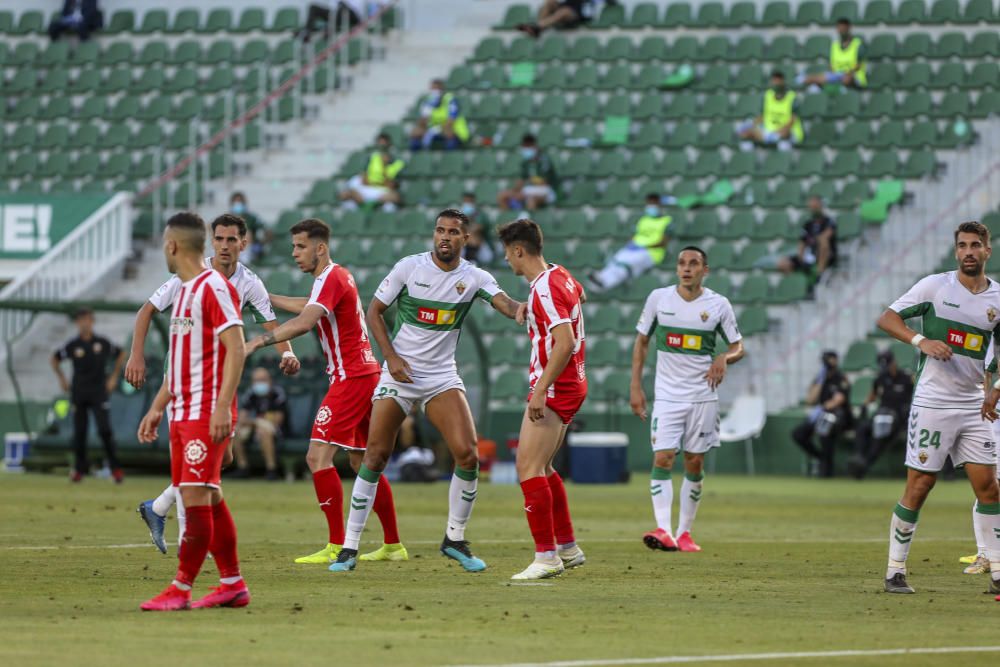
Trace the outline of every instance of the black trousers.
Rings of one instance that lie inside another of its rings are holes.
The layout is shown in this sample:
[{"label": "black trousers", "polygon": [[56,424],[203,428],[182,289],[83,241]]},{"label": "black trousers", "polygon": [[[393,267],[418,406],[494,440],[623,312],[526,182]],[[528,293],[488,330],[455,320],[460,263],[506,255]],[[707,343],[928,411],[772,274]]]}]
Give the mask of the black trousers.
[{"label": "black trousers", "polygon": [[102,441],[109,466],[114,470],[120,467],[115,444],[110,424],[109,405],[109,399],[105,396],[76,398],[73,402],[73,414],[75,470],[84,475],[89,472],[89,464],[87,450],[87,435],[89,423],[89,414],[93,412],[96,422],[98,433]]},{"label": "black trousers", "polygon": [[855,459],[858,470],[855,476],[862,477],[867,471],[884,453],[889,446],[902,434],[904,427],[907,422],[907,418],[905,414],[896,416],[889,434],[882,438],[875,438],[873,434],[873,418],[864,419],[856,428]]},{"label": "black trousers", "polygon": [[353,9],[343,3],[339,2],[334,10],[320,4],[310,4],[304,28],[301,34],[307,40],[313,31],[323,29],[325,35],[329,35],[333,30],[343,25],[348,29],[352,29],[360,23],[362,19]]},{"label": "black trousers", "polygon": [[834,473],[834,453],[836,442],[845,427],[845,421],[843,415],[838,415],[837,421],[833,424],[827,435],[815,438],[819,444],[818,448],[814,440],[816,424],[806,420],[800,423],[792,432],[793,441],[808,454],[819,460],[820,466],[819,473],[821,477],[832,477]]}]

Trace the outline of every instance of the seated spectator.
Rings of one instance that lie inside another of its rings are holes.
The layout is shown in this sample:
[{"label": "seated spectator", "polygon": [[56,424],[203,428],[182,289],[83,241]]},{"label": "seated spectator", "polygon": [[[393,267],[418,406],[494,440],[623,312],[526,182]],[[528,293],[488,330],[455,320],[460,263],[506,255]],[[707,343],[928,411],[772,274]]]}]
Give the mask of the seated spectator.
[{"label": "seated spectator", "polygon": [[498,193],[498,205],[501,210],[517,210],[524,209],[531,211],[555,203],[557,195],[556,175],[553,162],[538,146],[535,136],[531,134],[525,134],[522,138],[520,151],[522,158],[520,179],[516,181],[513,187]]},{"label": "seated spectator", "polygon": [[[838,368],[838,355],[832,351],[825,351],[822,356],[822,368],[807,392],[805,401],[807,405],[814,406],[808,417],[793,430],[792,438],[807,454],[819,461],[819,477],[832,477],[834,473],[834,450],[838,436],[851,426],[853,418],[849,404],[850,384],[847,378]],[[818,436],[819,445],[818,449],[813,439]]]},{"label": "seated spectator", "polygon": [[891,351],[887,350],[879,353],[878,360],[880,371],[865,402],[865,408],[878,401],[879,405],[875,413],[869,417],[867,415],[856,428],[855,452],[848,462],[848,471],[860,481],[891,443],[905,433],[914,385],[912,378],[909,373],[900,369]]},{"label": "seated spectator", "polygon": [[804,223],[797,253],[779,260],[777,268],[787,274],[796,271],[800,271],[818,280],[827,268],[836,264],[837,254],[836,223],[824,212],[822,198],[813,195],[809,200],[810,218]]},{"label": "seated spectator", "polygon": [[463,194],[463,199],[460,209],[469,219],[469,239],[463,249],[463,259],[478,265],[488,265],[492,263],[495,257],[495,253],[488,237],[488,228],[484,221],[484,217],[477,205],[474,192],[467,192]]},{"label": "seated spectator", "polygon": [[371,156],[365,172],[349,179],[346,190],[341,191],[340,198],[348,208],[355,208],[360,204],[382,205],[384,211],[394,211],[401,201],[398,186],[398,175],[406,164],[393,155],[391,138],[383,132],[377,139],[377,147]]},{"label": "seated spectator", "polygon": [[459,103],[453,93],[445,92],[445,82],[439,78],[431,82],[431,91],[420,107],[421,118],[417,122],[411,133],[410,150],[429,149],[440,144],[446,150],[458,149],[469,140],[470,132],[465,118],[461,114]]},{"label": "seated spectator", "polygon": [[273,481],[279,479],[276,462],[276,441],[286,421],[287,400],[284,390],[273,383],[271,376],[267,369],[258,366],[252,373],[252,385],[240,398],[240,409],[237,436],[234,442],[234,456],[237,468],[232,477],[250,477],[249,463],[246,451],[247,442],[256,435],[265,463],[267,479]]},{"label": "seated spectator", "polygon": [[103,14],[97,5],[97,0],[64,0],[62,9],[59,15],[54,18],[49,25],[48,31],[50,38],[55,42],[63,32],[74,32],[82,42],[88,40],[91,33],[103,27]]},{"label": "seated spectator", "polygon": [[330,34],[339,29],[350,30],[360,24],[365,14],[365,0],[340,0],[333,9],[330,4],[310,3],[304,27],[296,33],[295,37],[309,43],[313,32],[321,30],[325,39],[329,38]]},{"label": "seated spectator", "polygon": [[[595,13],[594,0],[544,0],[538,14],[537,22],[532,24],[527,23],[519,25],[517,29],[537,39],[545,30],[552,28],[566,29],[574,28],[591,21]],[[617,4],[612,1],[607,4]]]},{"label": "seated spectator", "polygon": [[784,74],[776,69],[771,75],[771,88],[765,93],[762,114],[754,119],[739,124],[735,130],[742,141],[741,146],[742,150],[751,150],[753,143],[763,145],[776,145],[781,150],[790,150],[793,144],[800,144],[805,137],[801,121],[796,113],[796,93],[787,89]]},{"label": "seated spectator", "polygon": [[838,39],[834,40],[831,45],[830,60],[830,71],[812,75],[800,74],[795,83],[800,86],[823,86],[829,84],[839,84],[849,87],[863,88],[867,86],[866,67],[866,49],[862,38],[852,35],[850,21],[846,18],[840,18],[837,22]]},{"label": "seated spectator", "polygon": [[244,193],[238,191],[231,193],[230,202],[230,212],[240,218],[246,223],[248,234],[248,243],[240,258],[244,263],[252,263],[265,254],[273,235],[271,230],[262,224],[258,216],[248,210],[247,199]]},{"label": "seated spectator", "polygon": [[666,231],[672,220],[671,216],[665,214],[660,207],[661,198],[659,194],[651,193],[646,195],[644,212],[637,222],[635,234],[628,244],[616,252],[603,269],[590,273],[589,278],[597,292],[609,290],[636,278],[663,261],[668,240]]},{"label": "seated spectator", "polygon": [[404,419],[397,436],[395,449],[396,453],[396,462],[399,466],[400,472],[400,481],[407,482],[433,482],[438,479],[439,473],[435,467],[435,455],[432,449],[426,448],[425,439],[420,427],[418,410],[416,406]]}]

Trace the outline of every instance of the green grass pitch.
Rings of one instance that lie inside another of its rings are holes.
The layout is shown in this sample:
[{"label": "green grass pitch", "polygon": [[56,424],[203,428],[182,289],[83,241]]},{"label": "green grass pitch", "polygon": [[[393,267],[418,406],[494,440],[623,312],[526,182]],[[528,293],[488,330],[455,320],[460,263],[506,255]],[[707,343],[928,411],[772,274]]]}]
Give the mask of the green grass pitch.
[{"label": "green grass pitch", "polygon": [[[902,488],[902,481],[855,482],[708,476],[694,535],[705,549],[701,554],[670,554],[646,550],[639,537],[653,525],[646,478],[621,486],[568,486],[579,540],[589,557],[586,565],[544,585],[512,586],[508,578],[529,563],[532,551],[518,487],[483,484],[467,536],[490,569],[470,575],[437,553],[448,503],[446,484],[395,486],[401,531],[412,557],[407,563],[361,563],[354,573],[334,575],[321,566],[296,566],[290,561],[323,545],[326,529],[308,483],[229,482],[225,489],[238,526],[243,570],[254,597],[249,608],[165,614],[140,613],[137,604],[161,590],[175,572],[174,546],[164,557],[151,546],[134,506],[161,490],[162,478],[130,478],[122,487],[91,479],[76,487],[56,476],[5,476],[0,481],[0,665],[172,665],[193,658],[205,665],[500,665],[562,661],[609,661],[667,656],[741,655],[752,664],[805,665],[979,665],[1000,656],[1000,651],[974,654],[859,655],[749,660],[760,653],[981,646],[995,646],[1000,604],[985,594],[986,578],[963,575],[957,558],[974,550],[970,522],[971,492],[965,482],[939,483],[922,515],[910,559],[910,579],[919,594],[893,597],[881,592],[890,512]],[[208,561],[194,593],[216,583],[215,567]],[[373,515],[362,547],[374,545],[381,533]],[[169,521],[168,538],[176,537],[176,523]],[[688,664],[730,664],[707,659]]]}]

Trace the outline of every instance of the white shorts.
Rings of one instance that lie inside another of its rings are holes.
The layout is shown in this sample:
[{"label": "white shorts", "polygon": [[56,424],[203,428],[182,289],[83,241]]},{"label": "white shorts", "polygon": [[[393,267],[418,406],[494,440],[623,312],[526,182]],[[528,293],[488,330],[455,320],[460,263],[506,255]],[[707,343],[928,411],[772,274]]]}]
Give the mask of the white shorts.
[{"label": "white shorts", "polygon": [[653,451],[672,450],[682,449],[687,453],[702,454],[719,445],[719,410],[717,401],[694,403],[685,403],[666,401],[654,401],[651,425],[651,442]]},{"label": "white shorts", "polygon": [[524,197],[535,197],[544,198],[547,204],[553,204],[556,200],[556,196],[554,191],[551,186],[547,185],[527,184],[522,187],[522,193]]},{"label": "white shorts", "polygon": [[978,409],[931,408],[912,406],[908,422],[906,466],[922,472],[937,473],[943,468],[946,458],[950,456],[954,466],[959,467],[968,464],[996,465],[996,445],[991,424],[983,420]]},{"label": "white shorts", "polygon": [[411,375],[412,383],[402,383],[395,380],[387,370],[383,370],[371,400],[388,399],[394,399],[405,414],[409,414],[415,404],[422,406],[438,395],[452,389],[458,389],[464,393],[466,389],[462,380],[457,374],[447,374],[417,377]]},{"label": "white shorts", "polygon": [[348,187],[352,190],[357,191],[365,202],[376,202],[381,201],[384,196],[388,193],[389,188],[381,186],[366,185],[360,175],[356,175],[348,181]]}]

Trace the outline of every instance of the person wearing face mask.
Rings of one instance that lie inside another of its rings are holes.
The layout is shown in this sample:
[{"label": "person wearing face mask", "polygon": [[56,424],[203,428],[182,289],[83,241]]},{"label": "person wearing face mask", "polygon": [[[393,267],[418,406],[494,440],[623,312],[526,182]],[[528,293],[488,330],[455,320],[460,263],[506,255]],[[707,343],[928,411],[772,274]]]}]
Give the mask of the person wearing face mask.
[{"label": "person wearing face mask", "polygon": [[837,254],[836,224],[832,218],[824,212],[822,198],[813,195],[809,200],[810,216],[803,224],[797,253],[781,259],[778,263],[778,268],[786,274],[795,271],[800,271],[818,280],[827,268],[836,264]]},{"label": "person wearing face mask", "polygon": [[865,402],[865,407],[878,403],[876,411],[870,416],[866,416],[856,427],[855,453],[848,461],[848,470],[857,479],[862,479],[871,467],[885,451],[889,445],[905,436],[908,417],[914,386],[912,378],[907,371],[900,369],[891,350],[886,350],[878,354],[878,363],[880,371]]},{"label": "person wearing face mask", "polygon": [[643,214],[637,222],[635,234],[627,245],[617,251],[602,270],[591,272],[589,276],[592,291],[600,292],[609,290],[638,277],[663,261],[669,239],[666,232],[673,219],[661,209],[660,203],[661,199],[660,194],[650,193],[646,195]]},{"label": "person wearing face mask", "polygon": [[[806,419],[793,430],[792,438],[807,454],[819,461],[819,476],[825,478],[832,477],[834,473],[834,450],[839,435],[851,426],[853,417],[849,406],[850,383],[838,366],[838,354],[833,351],[825,351],[821,356],[822,365],[821,369],[807,392],[805,402],[813,407]],[[818,437],[819,447],[814,443],[814,436]]]},{"label": "person wearing face mask", "polygon": [[460,105],[454,94],[445,91],[445,82],[439,78],[431,82],[431,91],[420,107],[421,116],[412,131],[410,139],[410,150],[415,151],[432,148],[436,144],[442,145],[445,150],[453,150],[461,148],[469,140],[470,132],[465,118],[461,114]]},{"label": "person wearing face mask", "polygon": [[487,235],[486,221],[482,220],[483,216],[476,203],[475,193],[467,192],[463,194],[463,200],[460,209],[469,219],[469,239],[463,250],[463,258],[476,265],[491,265],[496,255]]},{"label": "person wearing face mask", "polygon": [[800,74],[795,83],[800,86],[823,86],[829,84],[838,84],[848,87],[863,88],[867,87],[867,75],[866,48],[862,39],[852,34],[850,20],[844,17],[837,20],[836,26],[838,37],[831,43],[830,56],[830,70],[812,75]]},{"label": "person wearing face mask", "polygon": [[249,211],[246,197],[243,192],[235,191],[230,198],[230,212],[245,221],[248,233],[247,237],[248,241],[247,246],[241,253],[240,260],[246,263],[251,263],[264,254],[266,244],[270,242],[269,231],[262,224],[257,215]]},{"label": "person wearing face mask", "polygon": [[382,132],[377,138],[376,150],[372,154],[364,172],[353,177],[348,181],[347,188],[339,195],[346,208],[356,208],[360,205],[368,204],[373,206],[381,204],[383,211],[394,211],[401,201],[398,185],[398,176],[405,166],[404,162],[393,154],[391,136]]},{"label": "person wearing face mask", "polygon": [[266,474],[269,481],[279,480],[276,462],[276,441],[286,420],[287,399],[283,389],[273,383],[270,373],[264,367],[256,367],[252,373],[250,386],[240,398],[240,414],[238,436],[234,443],[234,455],[237,467],[231,477],[245,478],[250,476],[249,462],[246,451],[248,441],[255,436],[260,446],[265,463]]},{"label": "person wearing face mask", "polygon": [[801,121],[796,112],[796,93],[787,89],[785,77],[782,71],[776,70],[771,73],[771,88],[765,93],[761,115],[737,125],[736,131],[741,141],[741,150],[752,150],[753,144],[764,145],[776,145],[781,150],[790,150],[793,144],[800,144],[805,137]]},{"label": "person wearing face mask", "polygon": [[552,160],[539,148],[535,135],[525,134],[522,138],[520,150],[521,158],[521,175],[511,188],[501,191],[498,196],[498,205],[501,210],[515,210],[524,209],[532,211],[547,205],[553,205],[557,198],[557,185],[555,169]]}]

